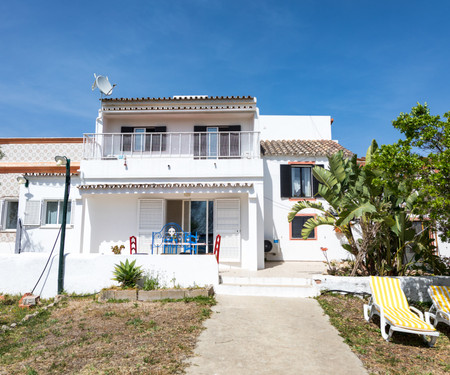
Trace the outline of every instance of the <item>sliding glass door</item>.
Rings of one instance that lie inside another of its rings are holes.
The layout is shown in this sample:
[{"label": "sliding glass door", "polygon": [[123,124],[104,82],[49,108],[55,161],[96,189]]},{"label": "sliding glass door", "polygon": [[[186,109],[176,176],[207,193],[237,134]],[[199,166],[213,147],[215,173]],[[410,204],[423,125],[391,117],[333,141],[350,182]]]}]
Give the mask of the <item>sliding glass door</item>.
[{"label": "sliding glass door", "polygon": [[[203,243],[204,245],[198,246],[198,253],[205,253],[213,251],[213,245],[214,237],[213,239],[214,207],[214,203],[212,200],[196,201],[190,201],[190,232],[194,235],[197,233],[199,243]],[[187,216],[185,212],[185,217]]]}]

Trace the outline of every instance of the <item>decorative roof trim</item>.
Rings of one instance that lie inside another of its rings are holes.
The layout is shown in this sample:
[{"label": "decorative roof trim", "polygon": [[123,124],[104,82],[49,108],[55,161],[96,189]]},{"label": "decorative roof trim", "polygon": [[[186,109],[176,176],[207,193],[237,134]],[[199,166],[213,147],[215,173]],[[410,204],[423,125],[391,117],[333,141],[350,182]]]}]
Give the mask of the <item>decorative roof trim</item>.
[{"label": "decorative roof trim", "polygon": [[256,104],[249,104],[247,105],[197,105],[193,106],[189,105],[177,106],[145,106],[143,105],[139,106],[109,107],[103,107],[102,110],[104,112],[113,112],[136,111],[147,111],[151,112],[162,111],[206,111],[204,110],[213,111],[233,110],[236,111],[256,111]]},{"label": "decorative roof trim", "polygon": [[251,100],[255,101],[255,97],[251,96],[214,96],[210,97],[200,96],[178,96],[176,97],[152,97],[130,98],[104,98],[100,100],[103,102],[118,102],[141,101],[199,101],[197,100],[203,101],[226,100]]},{"label": "decorative roof trim", "polygon": [[253,183],[149,183],[147,184],[100,184],[80,185],[76,186],[81,190],[93,190],[116,189],[147,189],[170,188],[237,188],[248,188],[253,187]]},{"label": "decorative roof trim", "polygon": [[[56,177],[54,176],[60,177],[58,176],[64,177],[65,175],[65,173],[24,173],[23,175],[26,177]],[[77,172],[71,172],[70,175],[73,176],[80,174]]]}]

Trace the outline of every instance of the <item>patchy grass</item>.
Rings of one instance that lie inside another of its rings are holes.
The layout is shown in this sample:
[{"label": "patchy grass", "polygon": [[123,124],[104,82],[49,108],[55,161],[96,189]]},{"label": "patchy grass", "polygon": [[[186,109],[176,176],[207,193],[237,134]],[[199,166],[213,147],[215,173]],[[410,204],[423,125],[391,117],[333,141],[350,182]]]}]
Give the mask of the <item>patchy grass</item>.
[{"label": "patchy grass", "polygon": [[140,302],[100,303],[92,299],[69,299],[42,313],[13,330],[0,334],[0,374],[113,374],[182,374],[186,365],[185,359],[192,354],[197,338],[202,330],[202,321],[210,316],[210,307],[216,303],[212,297],[187,299],[176,301],[152,302]]},{"label": "patchy grass", "polygon": [[19,299],[23,296],[19,295],[4,295],[4,299],[0,299],[0,326],[5,325],[9,325],[13,323],[17,323],[23,319],[27,315],[35,312],[36,310],[41,311],[42,307],[49,304],[53,302],[53,299],[41,300],[39,307],[34,307],[30,309],[25,309],[18,306]]},{"label": "patchy grass", "polygon": [[431,374],[435,375],[450,374],[450,327],[440,323],[437,328],[441,333],[434,347],[430,348],[423,342],[421,337],[417,335],[395,332],[391,342],[386,342],[381,336],[378,317],[369,323],[363,319],[363,307],[364,301],[355,297],[330,294],[324,294],[317,298],[332,323],[338,330],[345,341],[358,356],[370,374],[411,375],[424,375]]}]

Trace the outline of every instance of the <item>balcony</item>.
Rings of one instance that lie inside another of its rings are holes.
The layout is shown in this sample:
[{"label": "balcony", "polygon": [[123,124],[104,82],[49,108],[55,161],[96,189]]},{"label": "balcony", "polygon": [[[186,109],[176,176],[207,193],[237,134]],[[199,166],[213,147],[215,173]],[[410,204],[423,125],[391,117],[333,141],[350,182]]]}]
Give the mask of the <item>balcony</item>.
[{"label": "balcony", "polygon": [[237,132],[186,132],[176,133],[172,132],[156,133],[88,133],[83,135],[83,160],[119,159],[124,157],[149,158],[180,158],[203,159],[249,159],[260,158],[259,132],[239,131]]}]

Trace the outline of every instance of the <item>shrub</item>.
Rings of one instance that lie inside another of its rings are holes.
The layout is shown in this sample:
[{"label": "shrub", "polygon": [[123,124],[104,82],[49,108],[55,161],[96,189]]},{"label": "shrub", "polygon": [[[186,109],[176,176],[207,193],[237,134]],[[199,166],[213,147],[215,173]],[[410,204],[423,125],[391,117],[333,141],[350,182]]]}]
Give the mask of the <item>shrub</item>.
[{"label": "shrub", "polygon": [[152,290],[160,289],[161,287],[159,280],[158,275],[153,275],[153,273],[149,273],[145,275],[143,281],[143,289],[147,291]]},{"label": "shrub", "polygon": [[136,260],[135,260],[130,263],[129,264],[128,259],[124,263],[120,262],[120,264],[116,264],[113,273],[114,277],[113,280],[118,281],[121,285],[122,288],[134,288],[139,278],[142,276],[143,272],[140,266],[135,266]]}]

